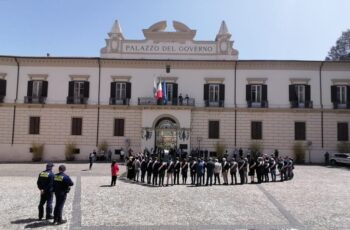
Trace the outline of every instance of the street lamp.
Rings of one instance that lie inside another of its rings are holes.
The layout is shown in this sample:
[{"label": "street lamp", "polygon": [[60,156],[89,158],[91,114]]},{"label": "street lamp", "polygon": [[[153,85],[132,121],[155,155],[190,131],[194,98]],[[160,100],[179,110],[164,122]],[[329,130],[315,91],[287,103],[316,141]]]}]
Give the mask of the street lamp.
[{"label": "street lamp", "polygon": [[200,142],[202,141],[202,137],[197,137],[198,147],[198,152],[199,150],[198,154],[200,154]]},{"label": "street lamp", "polygon": [[313,163],[311,161],[311,155],[312,141],[307,141],[307,146],[309,154],[309,164]]}]

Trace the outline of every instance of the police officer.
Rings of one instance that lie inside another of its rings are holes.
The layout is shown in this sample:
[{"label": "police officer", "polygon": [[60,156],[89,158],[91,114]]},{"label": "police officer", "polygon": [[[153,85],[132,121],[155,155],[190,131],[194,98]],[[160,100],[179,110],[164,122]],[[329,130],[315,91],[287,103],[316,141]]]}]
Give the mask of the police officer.
[{"label": "police officer", "polygon": [[180,164],[179,158],[177,156],[176,161],[174,167],[174,185],[177,183],[179,186],[179,178],[181,165]]},{"label": "police officer", "polygon": [[73,186],[73,183],[69,176],[64,173],[66,171],[66,167],[64,165],[60,165],[59,168],[59,173],[55,174],[54,179],[53,187],[54,189],[56,199],[56,203],[54,211],[54,220],[53,224],[60,224],[67,223],[65,222],[67,221],[62,219],[62,214],[64,205],[67,195],[67,194],[70,190],[70,187]]},{"label": "police officer", "polygon": [[40,191],[40,202],[38,207],[39,211],[39,220],[42,220],[44,212],[44,205],[46,202],[46,219],[53,219],[52,212],[53,189],[53,184],[54,174],[52,173],[52,169],[54,165],[52,163],[48,163],[46,166],[46,170],[41,172],[38,177],[37,184],[38,188]]}]

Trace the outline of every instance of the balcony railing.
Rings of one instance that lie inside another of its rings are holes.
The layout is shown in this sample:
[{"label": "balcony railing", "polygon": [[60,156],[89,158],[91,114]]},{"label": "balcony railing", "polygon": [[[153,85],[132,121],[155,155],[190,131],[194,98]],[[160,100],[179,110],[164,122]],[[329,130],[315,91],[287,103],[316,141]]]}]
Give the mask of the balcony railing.
[{"label": "balcony railing", "polygon": [[225,102],[224,100],[220,100],[215,102],[212,102],[208,100],[206,100],[204,101],[205,107],[224,107],[224,102]]},{"label": "balcony railing", "polygon": [[247,107],[250,108],[268,108],[268,101],[255,102],[251,101],[247,101]]},{"label": "balcony railing", "polygon": [[109,103],[111,105],[129,105],[130,99],[126,98],[127,99],[124,99],[110,98]]},{"label": "balcony railing", "polygon": [[183,99],[181,104],[178,100],[174,98],[173,100],[167,101],[165,104],[162,100],[158,100],[152,97],[140,97],[142,98],[138,98],[138,105],[165,105],[182,106],[195,106],[195,99],[193,98]]},{"label": "balcony railing", "polygon": [[84,97],[67,97],[67,104],[87,104],[88,98]]},{"label": "balcony railing", "polygon": [[33,104],[45,104],[46,100],[46,97],[41,97],[29,96],[25,96],[24,99],[24,103]]},{"label": "balcony railing", "polygon": [[291,101],[290,104],[291,104],[291,108],[313,108],[313,102],[311,101],[306,101],[303,103],[301,103],[297,101]]},{"label": "balcony railing", "polygon": [[349,109],[350,107],[350,101],[349,101],[346,103],[334,102],[333,104],[333,108],[336,109]]}]

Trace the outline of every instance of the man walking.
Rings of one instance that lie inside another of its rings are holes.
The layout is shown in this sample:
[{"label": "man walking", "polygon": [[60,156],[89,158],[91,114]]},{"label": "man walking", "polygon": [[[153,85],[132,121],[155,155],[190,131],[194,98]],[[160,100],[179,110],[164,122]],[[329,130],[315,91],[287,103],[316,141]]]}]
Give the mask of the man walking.
[{"label": "man walking", "polygon": [[46,166],[46,170],[41,172],[39,175],[37,182],[38,189],[40,190],[40,202],[38,207],[39,211],[39,220],[42,220],[44,213],[44,205],[46,202],[46,219],[53,219],[52,212],[53,189],[53,184],[54,174],[52,173],[52,169],[54,165],[52,163],[48,163]]},{"label": "man walking", "polygon": [[209,158],[209,160],[206,165],[207,171],[207,176],[206,185],[207,187],[210,180],[210,186],[212,186],[212,182],[214,171],[215,165],[213,161],[212,162],[212,158]]},{"label": "man walking", "polygon": [[61,224],[66,223],[66,220],[63,220],[62,217],[63,208],[66,200],[67,194],[70,190],[70,187],[73,186],[73,183],[69,176],[64,173],[66,171],[66,167],[64,165],[60,165],[59,168],[59,173],[55,174],[54,178],[54,182],[53,186],[56,199],[56,203],[54,211],[54,220],[53,224]]}]

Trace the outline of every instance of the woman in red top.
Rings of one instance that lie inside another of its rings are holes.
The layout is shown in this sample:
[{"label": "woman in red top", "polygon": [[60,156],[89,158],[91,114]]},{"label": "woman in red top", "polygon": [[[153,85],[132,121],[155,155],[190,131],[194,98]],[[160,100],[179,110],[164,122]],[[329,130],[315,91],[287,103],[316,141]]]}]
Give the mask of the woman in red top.
[{"label": "woman in red top", "polygon": [[112,178],[111,183],[111,187],[114,186],[115,186],[118,172],[119,172],[119,167],[117,163],[115,162],[117,161],[112,161],[111,168],[111,172]]}]

